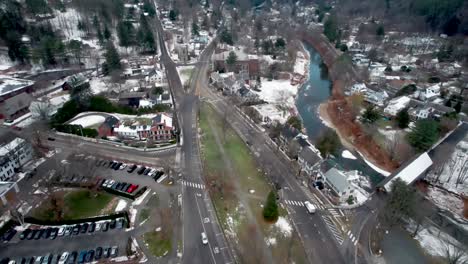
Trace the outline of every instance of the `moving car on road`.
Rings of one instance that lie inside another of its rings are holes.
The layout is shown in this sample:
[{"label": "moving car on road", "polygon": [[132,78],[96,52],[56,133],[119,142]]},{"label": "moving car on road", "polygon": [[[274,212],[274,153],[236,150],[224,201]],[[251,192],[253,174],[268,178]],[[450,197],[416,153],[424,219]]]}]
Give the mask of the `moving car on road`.
[{"label": "moving car on road", "polygon": [[310,214],[312,214],[316,212],[316,209],[314,205],[308,201],[305,201],[304,203],[307,210]]},{"label": "moving car on road", "polygon": [[204,245],[208,244],[208,241],[207,236],[205,232],[202,232],[201,234],[202,242]]}]

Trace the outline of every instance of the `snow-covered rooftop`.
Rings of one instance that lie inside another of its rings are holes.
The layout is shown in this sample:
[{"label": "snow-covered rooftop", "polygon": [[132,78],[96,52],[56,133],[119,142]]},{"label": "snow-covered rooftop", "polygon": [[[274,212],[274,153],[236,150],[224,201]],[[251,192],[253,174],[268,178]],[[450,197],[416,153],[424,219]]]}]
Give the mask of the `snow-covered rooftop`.
[{"label": "snow-covered rooftop", "polygon": [[29,80],[14,78],[6,76],[0,76],[0,96],[6,95],[7,94],[18,90],[31,85],[35,83],[34,82]]},{"label": "snow-covered rooftop", "polygon": [[5,145],[0,146],[0,156],[5,156],[9,153],[15,149],[26,140],[23,139],[21,138],[16,138],[14,139],[8,143],[4,144]]}]

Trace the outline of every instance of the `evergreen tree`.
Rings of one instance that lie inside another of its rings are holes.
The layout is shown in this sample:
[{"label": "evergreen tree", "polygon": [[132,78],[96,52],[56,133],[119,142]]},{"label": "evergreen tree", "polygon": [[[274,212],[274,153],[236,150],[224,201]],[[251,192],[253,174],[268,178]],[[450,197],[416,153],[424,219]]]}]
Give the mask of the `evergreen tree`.
[{"label": "evergreen tree", "polygon": [[270,191],[267,198],[265,205],[263,209],[263,215],[264,219],[268,221],[273,222],[277,220],[279,216],[279,212],[277,202],[277,196],[274,191]]},{"label": "evergreen tree", "polygon": [[460,113],[462,106],[462,105],[461,101],[458,101],[454,107],[454,108],[456,112],[456,113]]},{"label": "evergreen tree", "polygon": [[339,138],[335,131],[330,129],[327,129],[326,131],[322,133],[318,139],[316,144],[317,148],[320,152],[322,157],[326,159],[329,155],[333,155],[337,152],[341,145],[340,139]]},{"label": "evergreen tree", "polygon": [[385,35],[385,33],[384,26],[381,24],[380,23],[377,27],[376,31],[376,35],[380,37]]},{"label": "evergreen tree", "polygon": [[82,48],[82,42],[77,40],[71,40],[68,44],[68,50],[72,53],[73,53],[75,57],[78,61],[78,62],[81,66]]},{"label": "evergreen tree", "polygon": [[207,0],[205,0],[204,7],[206,9],[208,9],[210,6],[209,1]]},{"label": "evergreen tree", "polygon": [[26,4],[27,10],[33,14],[44,14],[50,12],[50,9],[46,1],[44,0],[26,0],[25,2]]},{"label": "evergreen tree", "polygon": [[121,68],[120,57],[115,47],[112,42],[108,42],[106,47],[105,60],[106,66],[109,73],[115,70],[120,70]]},{"label": "evergreen tree", "polygon": [[127,21],[119,21],[118,25],[117,26],[117,33],[119,40],[119,45],[123,47],[127,47],[131,46],[133,41],[132,42],[134,31],[133,25],[131,22]]},{"label": "evergreen tree", "polygon": [[196,36],[199,36],[199,26],[197,24],[195,18],[194,21],[192,23],[192,34]]},{"label": "evergreen tree", "polygon": [[225,43],[229,45],[233,45],[234,43],[232,35],[229,31],[225,30],[223,31],[222,32],[220,37],[220,41],[223,43]]},{"label": "evergreen tree", "polygon": [[275,47],[280,49],[284,49],[286,47],[286,43],[284,39],[282,38],[278,38],[275,43]]},{"label": "evergreen tree", "polygon": [[210,26],[210,24],[208,23],[210,23],[209,19],[207,15],[206,14],[203,18],[201,26],[202,29],[208,31]]},{"label": "evergreen tree", "polygon": [[396,117],[397,125],[398,123],[399,128],[403,128],[401,129],[407,128],[410,121],[410,118],[408,113],[408,109],[405,108],[399,112],[398,113]]},{"label": "evergreen tree", "polygon": [[367,107],[365,111],[362,116],[364,122],[367,123],[373,123],[379,119],[380,117],[380,115],[378,111],[373,107]]},{"label": "evergreen tree", "polygon": [[156,12],[153,5],[149,0],[145,0],[143,4],[143,8],[144,12],[148,13],[148,14],[150,17],[154,17],[156,14]]},{"label": "evergreen tree", "polygon": [[171,9],[169,13],[169,18],[171,21],[175,21],[177,20],[178,12],[176,10],[172,9]]},{"label": "evergreen tree", "polygon": [[140,47],[146,52],[155,53],[156,51],[156,44],[154,38],[154,36],[150,27],[149,26],[145,16],[141,14],[140,19],[140,26],[137,33],[137,39]]},{"label": "evergreen tree", "polygon": [[416,193],[414,189],[406,183],[400,179],[396,179],[391,186],[391,191],[389,194],[384,210],[382,210],[385,222],[391,226],[392,226],[398,223],[402,220],[409,219],[413,216],[415,212],[416,202]]},{"label": "evergreen tree", "polygon": [[105,24],[104,29],[104,35],[103,35],[106,40],[110,40],[111,36],[111,33],[107,25],[108,24]]},{"label": "evergreen tree", "polygon": [[101,45],[104,43],[104,37],[101,30],[99,26],[97,28],[97,34],[98,40]]},{"label": "evergreen tree", "polygon": [[287,125],[288,124],[297,129],[297,130],[301,130],[302,128],[302,120],[297,116],[290,116],[287,121]]},{"label": "evergreen tree", "polygon": [[421,119],[416,122],[415,126],[412,130],[408,135],[408,142],[417,150],[421,152],[427,150],[432,147],[433,144],[438,140],[439,132],[439,125],[436,121],[428,119]]},{"label": "evergreen tree", "polygon": [[229,69],[233,69],[233,66],[236,64],[237,60],[237,56],[235,52],[231,51],[229,54],[227,60],[226,58],[226,63]]},{"label": "evergreen tree", "polygon": [[334,15],[332,15],[328,17],[324,24],[324,35],[328,38],[330,42],[334,42],[337,40],[338,36],[338,27],[336,19]]},{"label": "evergreen tree", "polygon": [[452,107],[452,103],[450,99],[446,101],[448,102],[445,103],[445,106],[450,107]]}]

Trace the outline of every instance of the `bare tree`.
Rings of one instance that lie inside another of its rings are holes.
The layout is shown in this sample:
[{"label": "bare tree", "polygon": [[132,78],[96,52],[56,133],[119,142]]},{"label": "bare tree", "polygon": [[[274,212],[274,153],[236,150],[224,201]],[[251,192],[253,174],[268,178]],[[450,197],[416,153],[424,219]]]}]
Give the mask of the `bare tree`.
[{"label": "bare tree", "polygon": [[446,243],[445,246],[445,254],[444,259],[445,257],[445,263],[450,264],[467,264],[468,254],[466,248],[463,248],[460,246],[453,245],[452,243]]},{"label": "bare tree", "polygon": [[456,186],[457,186],[464,183],[468,177],[468,160],[466,157],[463,162],[463,160],[460,161],[462,162],[460,167],[458,175],[456,181]]},{"label": "bare tree", "polygon": [[33,115],[33,116],[37,117],[41,120],[48,120],[50,117],[52,113],[53,109],[53,107],[49,100],[44,100],[46,101],[37,101],[32,103],[30,107],[30,110]]},{"label": "bare tree", "polygon": [[434,155],[433,158],[433,168],[430,174],[430,178],[433,182],[438,183],[443,172],[447,162],[451,160],[451,156],[453,147],[453,144],[446,143],[442,143],[436,150]]}]

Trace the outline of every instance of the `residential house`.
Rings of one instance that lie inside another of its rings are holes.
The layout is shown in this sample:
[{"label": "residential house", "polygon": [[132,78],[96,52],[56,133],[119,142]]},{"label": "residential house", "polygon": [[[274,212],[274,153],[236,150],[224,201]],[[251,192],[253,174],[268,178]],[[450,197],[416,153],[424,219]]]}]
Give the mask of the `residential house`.
[{"label": "residential house", "polygon": [[156,142],[164,142],[169,141],[175,138],[175,129],[173,125],[173,121],[171,116],[166,113],[160,113],[148,122],[144,123],[144,125],[141,121],[131,122],[121,122],[115,126],[113,134],[124,139],[128,139],[145,140],[150,139]]},{"label": "residential house", "polygon": [[17,136],[6,131],[1,137],[0,154],[0,180],[5,181],[9,180],[14,175],[16,170],[32,159],[32,152],[33,154],[32,146],[22,138],[15,137]]},{"label": "residential house", "polygon": [[398,112],[399,112],[407,107],[408,107],[409,104],[411,100],[408,96],[401,96],[399,97],[393,98],[393,99],[389,101],[387,105],[384,109],[384,113],[385,113],[391,116],[396,116]]},{"label": "residential house", "polygon": [[119,95],[119,104],[125,105],[133,107],[140,107],[140,100],[147,98],[147,92],[126,92]]},{"label": "residential house", "polygon": [[302,171],[306,173],[307,175],[312,176],[314,172],[315,167],[319,162],[321,159],[321,157],[318,151],[313,146],[303,147],[302,149],[299,153],[298,158],[298,162],[300,166]]},{"label": "residential house", "polygon": [[420,99],[423,100],[430,100],[436,97],[440,96],[440,90],[441,86],[440,84],[436,84],[429,87],[427,87],[424,91],[420,93]]},{"label": "residential house", "polygon": [[241,89],[237,89],[237,95],[240,99],[242,102],[246,103],[255,102],[259,100],[259,98],[258,94],[254,92],[249,88],[245,85],[241,85]]},{"label": "residential house", "polygon": [[416,106],[418,107],[411,108],[408,112],[410,116],[413,120],[426,119],[432,117],[432,113],[434,112],[434,108],[433,108],[429,106]]},{"label": "residential house", "polygon": [[325,182],[334,192],[336,194],[340,197],[349,195],[353,192],[354,188],[350,183],[347,178],[348,178],[344,173],[335,168],[332,168],[326,172],[323,176]]},{"label": "residential house", "polygon": [[90,87],[89,80],[89,79],[85,77],[82,73],[78,73],[68,77],[64,83],[62,85],[62,89],[65,90],[71,90],[80,91],[86,89]]},{"label": "residential house", "polygon": [[383,107],[388,97],[388,94],[384,91],[380,92],[372,91],[374,90],[369,90],[365,93],[364,100],[367,102],[380,107]]},{"label": "residential house", "polygon": [[100,125],[98,129],[98,133],[99,137],[108,137],[113,136],[114,132],[114,129],[119,122],[119,121],[120,120],[113,116],[110,116],[106,117],[104,122]]},{"label": "residential house", "polygon": [[[243,71],[248,72],[250,79],[255,79],[260,73],[260,64],[258,58],[254,55],[250,55],[245,53],[239,49],[235,49],[230,51],[224,51],[220,53],[216,53],[212,55],[213,65],[213,71],[222,71],[227,72],[231,71],[237,73]],[[236,62],[231,69],[228,69],[226,61],[231,51],[236,53],[237,58]]]},{"label": "residential house", "polygon": [[32,95],[34,82],[29,80],[8,77],[4,76],[0,76],[0,119],[15,119],[29,112],[29,106],[33,99]]},{"label": "residential house", "polygon": [[286,122],[288,116],[284,111],[284,110],[279,109],[277,105],[269,104],[258,104],[260,105],[255,105],[251,106],[256,112],[262,123],[265,124],[270,125],[274,123],[280,123],[282,124]]},{"label": "residential house", "polygon": [[365,93],[367,90],[367,86],[363,83],[358,83],[354,84],[350,89],[350,93],[352,94],[359,93]]},{"label": "residential house", "polygon": [[277,142],[279,146],[282,150],[287,150],[290,143],[291,142],[300,134],[300,131],[293,127],[289,125],[285,125],[281,130],[278,138],[278,142]]}]

